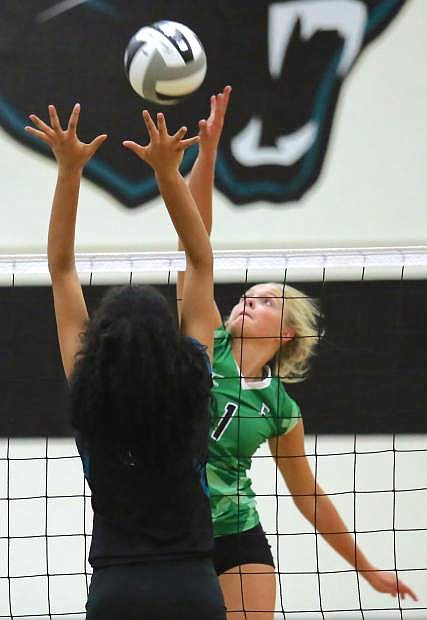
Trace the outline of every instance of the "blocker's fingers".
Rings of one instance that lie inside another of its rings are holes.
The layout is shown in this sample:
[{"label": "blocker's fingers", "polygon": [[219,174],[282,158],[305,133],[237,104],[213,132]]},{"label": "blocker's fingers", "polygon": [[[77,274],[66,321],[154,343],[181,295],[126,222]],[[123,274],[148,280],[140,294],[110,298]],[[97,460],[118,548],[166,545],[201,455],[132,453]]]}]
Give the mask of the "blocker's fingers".
[{"label": "blocker's fingers", "polygon": [[76,103],[70,115],[68,125],[68,129],[74,132],[76,132],[76,130],[79,118],[80,110],[80,104]]},{"label": "blocker's fingers", "polygon": [[157,125],[160,137],[165,137],[169,134],[168,133],[166,122],[164,115],[164,114],[159,112],[157,115]]},{"label": "blocker's fingers", "polygon": [[48,106],[48,107],[51,126],[55,131],[61,131],[63,130],[61,125],[59,119],[55,106],[51,105]]},{"label": "blocker's fingers", "polygon": [[175,141],[180,141],[186,135],[187,131],[187,127],[183,126],[172,136],[172,139]]},{"label": "blocker's fingers", "polygon": [[212,95],[210,99],[210,116],[213,117],[215,116],[216,106],[217,101],[216,99],[216,95]]},{"label": "blocker's fingers", "polygon": [[200,137],[198,136],[194,136],[194,137],[179,141],[179,148],[181,149],[185,149],[191,146],[200,142]]},{"label": "blocker's fingers", "polygon": [[148,132],[151,140],[158,136],[158,132],[157,128],[148,111],[144,110],[142,114]]},{"label": "blocker's fingers", "polygon": [[42,131],[49,135],[54,135],[54,132],[50,126],[48,125],[37,116],[33,114],[32,113],[29,117],[30,119],[37,128]]},{"label": "blocker's fingers", "polygon": [[207,127],[207,122],[205,119],[201,119],[198,124],[199,128],[200,134],[203,135],[206,133]]},{"label": "blocker's fingers", "polygon": [[50,145],[50,141],[45,132],[43,131],[38,130],[30,126],[26,126],[25,129],[26,132],[35,137]]},{"label": "blocker's fingers", "polygon": [[219,93],[217,96],[217,103],[216,112],[216,116],[221,119],[222,118],[224,114],[224,110],[223,101],[224,97],[222,93]]},{"label": "blocker's fingers", "polygon": [[221,103],[221,107],[224,115],[227,109],[232,89],[232,87],[228,85],[224,89],[222,94]]},{"label": "blocker's fingers", "polygon": [[107,134],[102,134],[98,136],[89,144],[89,146],[94,154],[95,153],[108,137]]},{"label": "blocker's fingers", "polygon": [[124,141],[123,140],[122,145],[133,152],[139,157],[144,160],[145,159],[146,151],[146,147],[144,147],[132,141]]}]

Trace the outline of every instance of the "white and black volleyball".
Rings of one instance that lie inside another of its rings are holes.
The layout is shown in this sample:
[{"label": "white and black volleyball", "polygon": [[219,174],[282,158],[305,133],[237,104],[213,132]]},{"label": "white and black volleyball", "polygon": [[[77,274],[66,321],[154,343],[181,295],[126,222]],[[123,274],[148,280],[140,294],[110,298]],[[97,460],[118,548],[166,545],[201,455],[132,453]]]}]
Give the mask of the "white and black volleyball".
[{"label": "white and black volleyball", "polygon": [[203,82],[207,68],[206,55],[200,40],[191,29],[178,22],[163,20],[142,28],[131,38],[126,50],[124,60],[126,74],[133,89],[143,98],[160,105],[172,105],[177,103],[197,89]]}]

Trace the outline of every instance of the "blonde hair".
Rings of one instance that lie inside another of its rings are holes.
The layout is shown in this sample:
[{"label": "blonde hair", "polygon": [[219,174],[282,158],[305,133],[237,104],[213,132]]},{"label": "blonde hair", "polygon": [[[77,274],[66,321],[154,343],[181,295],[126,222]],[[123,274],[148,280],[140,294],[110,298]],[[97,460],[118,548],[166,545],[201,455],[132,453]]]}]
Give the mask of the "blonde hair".
[{"label": "blonde hair", "polygon": [[291,286],[277,283],[266,283],[273,291],[276,296],[284,300],[284,307],[282,312],[283,320],[283,325],[294,330],[295,334],[292,339],[288,339],[279,349],[270,363],[272,373],[285,383],[296,383],[304,381],[307,377],[309,369],[309,362],[315,353],[315,349],[322,335],[319,323],[321,313],[315,300],[302,291]]},{"label": "blonde hair", "polygon": [[316,301],[300,290],[288,285],[284,286],[276,283],[270,283],[278,296],[282,297],[286,300],[283,321],[286,326],[295,330],[295,336],[280,347],[274,359],[272,370],[282,381],[289,383],[297,383],[306,379],[309,369],[309,363],[314,354],[321,335],[319,321],[321,314]]}]

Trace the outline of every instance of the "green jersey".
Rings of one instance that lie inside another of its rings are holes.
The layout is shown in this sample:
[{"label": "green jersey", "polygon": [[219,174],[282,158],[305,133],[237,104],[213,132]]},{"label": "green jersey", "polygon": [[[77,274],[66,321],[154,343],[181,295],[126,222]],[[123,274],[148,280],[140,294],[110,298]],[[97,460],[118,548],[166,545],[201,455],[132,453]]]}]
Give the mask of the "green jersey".
[{"label": "green jersey", "polygon": [[281,381],[277,377],[267,376],[264,380],[248,382],[240,375],[240,371],[232,352],[231,335],[222,327],[215,331],[213,367],[213,407],[209,446],[209,457],[207,468],[214,533],[216,537],[242,532],[255,527],[259,522],[254,491],[248,473],[251,466],[252,457],[261,444],[272,437],[283,434],[294,428],[301,416],[298,405],[287,394]]}]

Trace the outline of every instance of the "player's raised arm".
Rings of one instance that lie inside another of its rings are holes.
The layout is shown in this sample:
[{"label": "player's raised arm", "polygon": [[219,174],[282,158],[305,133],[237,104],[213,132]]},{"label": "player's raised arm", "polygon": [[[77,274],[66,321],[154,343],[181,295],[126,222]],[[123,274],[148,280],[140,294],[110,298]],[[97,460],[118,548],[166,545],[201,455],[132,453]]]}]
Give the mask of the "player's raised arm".
[{"label": "player's raised arm", "polygon": [[399,595],[404,600],[406,596],[418,601],[417,594],[399,578],[395,572],[380,570],[371,563],[361,550],[329,497],[318,484],[314,476],[305,453],[303,424],[301,420],[290,432],[269,440],[270,448],[297,507],[301,513],[313,526],[333,549],[362,575],[370,584],[377,591],[395,596]]},{"label": "player's raised arm", "polygon": [[213,303],[213,264],[212,251],[208,235],[191,193],[179,171],[179,166],[186,148],[199,141],[199,137],[184,139],[186,128],[182,128],[173,135],[169,135],[163,114],[157,114],[157,127],[148,112],[144,111],[143,116],[150,138],[150,143],[145,147],[126,140],[123,145],[130,149],[153,168],[159,188],[178,236],[184,241],[187,264],[187,276],[184,289],[185,299],[182,309],[182,328],[185,334],[195,338],[207,346],[210,357],[212,353],[213,331],[214,327],[211,315],[209,311]]},{"label": "player's raised arm", "polygon": [[[210,236],[212,228],[212,202],[217,150],[222,131],[231,93],[231,86],[226,86],[222,93],[210,97],[210,114],[208,118],[199,121],[199,135],[200,139],[198,156],[191,171],[189,181],[189,187],[208,233]],[[181,311],[181,303],[185,278],[185,272],[179,272],[177,280],[177,304],[179,316]],[[211,310],[214,316],[214,321],[217,326],[221,325],[222,319],[215,303]],[[184,250],[182,239],[178,240],[178,249]]]},{"label": "player's raised arm", "polygon": [[63,130],[54,105],[49,105],[49,124],[34,115],[29,116],[35,127],[26,127],[27,132],[47,144],[51,149],[57,161],[58,173],[51,213],[48,237],[48,261],[52,284],[59,343],[63,365],[68,379],[73,369],[76,354],[79,348],[79,337],[88,315],[79,279],[76,272],[74,250],[75,228],[80,182],[84,166],[106,139],[105,134],[99,136],[88,144],[81,142],[77,136],[77,128],[80,110],[80,106],[76,103],[70,116],[67,128]]},{"label": "player's raised arm", "polygon": [[200,139],[198,156],[194,164],[190,174],[189,183],[190,190],[196,203],[208,233],[210,236],[212,228],[212,201],[216,159],[218,146],[221,136],[231,93],[231,86],[226,86],[222,92],[216,95],[212,95],[210,99],[210,113],[208,118],[199,121],[199,135]]}]

